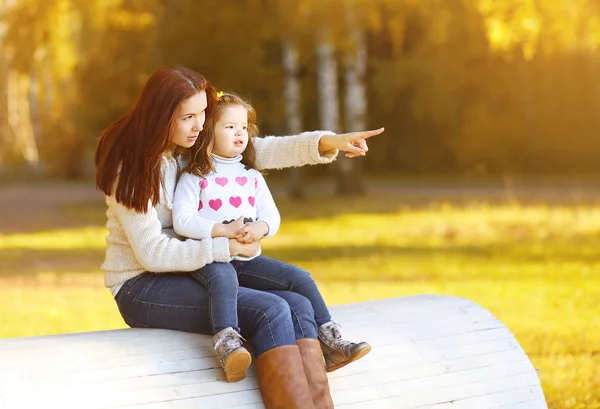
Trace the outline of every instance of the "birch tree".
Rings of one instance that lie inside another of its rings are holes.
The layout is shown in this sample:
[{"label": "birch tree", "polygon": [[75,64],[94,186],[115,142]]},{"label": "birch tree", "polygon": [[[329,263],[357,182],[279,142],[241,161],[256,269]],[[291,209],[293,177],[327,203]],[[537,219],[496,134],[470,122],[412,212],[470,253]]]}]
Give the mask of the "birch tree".
[{"label": "birch tree", "polygon": [[[318,37],[316,46],[317,62],[317,79],[320,120],[321,128],[335,132],[340,132],[340,120],[338,80],[337,63],[335,51],[328,33],[324,28]],[[336,174],[336,187],[338,195],[346,195],[350,194],[350,184],[348,180],[352,169],[352,164],[341,154],[335,164]]]},{"label": "birch tree", "polygon": [[[15,57],[15,52],[14,48],[7,53],[1,53],[5,56],[0,63],[0,80],[5,83],[6,94],[0,96],[1,100],[0,105],[7,118],[1,131],[4,135],[4,139],[9,151],[7,156],[12,158],[13,163],[24,162],[29,169],[37,169],[39,162],[39,156],[38,147],[33,132],[33,127],[31,119],[30,105],[31,77],[29,70],[21,69],[19,62]],[[0,44],[4,49],[6,37],[10,38],[10,34],[3,22],[0,26]],[[3,1],[0,6],[4,13],[12,11],[17,7],[12,1]]]},{"label": "birch tree", "polygon": [[[364,27],[357,15],[357,9],[351,4],[346,10],[346,28],[349,40],[349,47],[345,53],[344,70],[345,95],[344,99],[345,115],[345,131],[363,130],[367,129],[366,121],[367,107],[366,85],[365,80],[367,64],[367,51]],[[338,159],[341,170],[339,184],[340,191],[347,194],[363,194],[365,190],[361,169],[361,158],[351,159],[340,156]]]}]

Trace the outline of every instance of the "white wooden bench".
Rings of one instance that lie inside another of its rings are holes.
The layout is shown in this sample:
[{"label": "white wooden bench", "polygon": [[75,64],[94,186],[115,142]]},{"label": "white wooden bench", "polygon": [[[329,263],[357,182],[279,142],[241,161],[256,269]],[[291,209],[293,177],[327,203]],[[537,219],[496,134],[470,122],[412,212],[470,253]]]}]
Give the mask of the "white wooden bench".
[{"label": "white wooden bench", "polygon": [[[548,409],[535,369],[510,331],[489,312],[469,300],[450,296],[421,295],[331,307],[332,314],[343,326],[344,334],[350,339],[368,340],[374,348],[367,357],[328,375],[336,408],[353,409],[357,408],[514,409]],[[264,408],[257,386],[254,368],[250,368],[247,379],[236,383],[226,383],[213,352],[209,336],[166,330],[125,329],[109,331],[0,340],[0,409],[43,408],[77,409],[124,408],[191,408],[195,409],[228,408]]]}]

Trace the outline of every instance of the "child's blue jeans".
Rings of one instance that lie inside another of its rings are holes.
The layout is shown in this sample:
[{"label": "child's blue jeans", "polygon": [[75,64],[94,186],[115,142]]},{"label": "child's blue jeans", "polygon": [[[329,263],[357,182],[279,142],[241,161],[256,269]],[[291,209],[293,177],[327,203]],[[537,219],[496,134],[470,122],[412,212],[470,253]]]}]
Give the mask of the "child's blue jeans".
[{"label": "child's blue jeans", "polygon": [[212,263],[190,274],[207,288],[209,297],[209,312],[212,333],[216,334],[224,328],[231,327],[239,330],[237,310],[237,302],[238,290],[239,286],[259,290],[276,290],[293,292],[304,296],[309,300],[314,310],[317,327],[331,320],[330,314],[323,298],[309,273],[298,267],[281,261],[262,256],[258,256],[248,261],[239,261],[235,260],[229,263]]}]

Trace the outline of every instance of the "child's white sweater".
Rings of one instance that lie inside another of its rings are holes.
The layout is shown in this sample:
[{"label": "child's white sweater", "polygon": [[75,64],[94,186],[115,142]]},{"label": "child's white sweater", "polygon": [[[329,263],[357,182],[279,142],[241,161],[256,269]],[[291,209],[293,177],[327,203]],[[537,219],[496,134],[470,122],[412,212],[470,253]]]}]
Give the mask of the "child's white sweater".
[{"label": "child's white sweater", "polygon": [[[212,230],[215,223],[229,224],[242,216],[245,222],[263,221],[267,224],[269,231],[266,237],[274,236],[280,226],[280,215],[269,189],[261,173],[254,169],[248,168],[241,162],[242,154],[235,158],[223,158],[212,154],[212,159],[215,170],[205,177],[201,177],[188,173],[183,174],[177,184],[173,204],[173,224],[175,232],[182,236],[195,239],[204,239],[212,237]],[[249,260],[254,257],[234,257],[239,260]],[[255,257],[260,255],[260,248]]]}]

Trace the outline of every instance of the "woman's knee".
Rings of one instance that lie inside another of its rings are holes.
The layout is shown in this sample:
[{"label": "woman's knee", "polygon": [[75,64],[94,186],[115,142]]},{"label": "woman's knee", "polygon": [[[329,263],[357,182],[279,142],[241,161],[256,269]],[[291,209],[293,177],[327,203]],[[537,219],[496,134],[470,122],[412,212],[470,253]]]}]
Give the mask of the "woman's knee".
[{"label": "woman's knee", "polygon": [[281,297],[284,298],[292,310],[292,312],[295,311],[299,314],[301,314],[304,316],[314,316],[314,310],[312,305],[309,299],[303,295],[296,293],[292,292],[288,292],[284,295],[277,294]]},{"label": "woman's knee", "polygon": [[275,293],[282,298],[288,303],[291,313],[294,326],[295,334],[296,339],[307,338],[312,338],[316,339],[318,335],[317,330],[317,325],[315,319],[315,313],[312,304],[308,298],[300,294],[287,291],[280,291]]},{"label": "woman's knee", "polygon": [[278,323],[291,322],[291,312],[290,305],[283,298],[271,295],[268,308],[264,310],[263,319],[271,323]]},{"label": "woman's knee", "polygon": [[[296,340],[294,326],[292,319],[292,313],[289,304],[282,298],[262,291],[260,295],[260,304],[241,308],[244,312],[245,317],[240,316],[240,325],[244,333],[244,327],[251,328],[251,335],[254,352],[256,357],[265,352],[273,348],[285,345],[294,345]],[[251,314],[250,317],[245,314]]]}]

